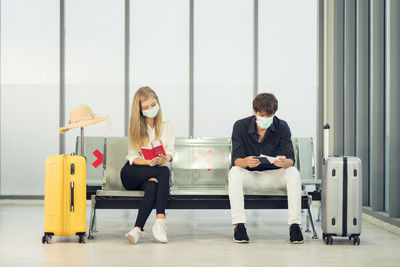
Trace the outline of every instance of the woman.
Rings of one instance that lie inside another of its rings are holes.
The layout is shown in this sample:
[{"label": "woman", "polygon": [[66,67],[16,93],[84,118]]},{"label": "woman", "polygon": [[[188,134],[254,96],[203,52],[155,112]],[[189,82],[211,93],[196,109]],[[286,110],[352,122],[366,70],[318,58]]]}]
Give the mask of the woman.
[{"label": "woman", "polygon": [[[136,222],[132,230],[125,235],[125,236],[131,244],[136,244],[144,233],[143,229],[146,221],[155,205],[156,210],[156,220],[152,228],[153,235],[159,241],[163,243],[167,243],[167,229],[165,219],[165,209],[167,202],[169,191],[170,172],[168,167],[164,166],[167,162],[172,161],[174,152],[174,134],[171,120],[163,118],[159,101],[155,92],[150,87],[141,87],[135,94],[132,105],[129,132],[129,136],[127,162],[121,171],[121,181],[126,190],[144,190],[144,195],[139,208]],[[151,148],[151,142],[161,140],[165,149],[166,155],[160,155],[150,160],[145,160],[142,154],[141,148]]]}]

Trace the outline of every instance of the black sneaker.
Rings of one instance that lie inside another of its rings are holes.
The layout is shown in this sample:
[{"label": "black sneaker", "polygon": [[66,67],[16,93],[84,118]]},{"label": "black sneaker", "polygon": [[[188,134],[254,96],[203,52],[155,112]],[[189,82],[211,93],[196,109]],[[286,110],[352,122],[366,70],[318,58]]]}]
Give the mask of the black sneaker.
[{"label": "black sneaker", "polygon": [[234,230],[234,242],[239,243],[248,243],[249,241],[248,235],[247,234],[246,229],[243,223],[239,223],[235,229]]},{"label": "black sneaker", "polygon": [[289,242],[292,244],[300,244],[304,243],[304,241],[300,227],[298,224],[292,224],[290,227],[290,237]]}]

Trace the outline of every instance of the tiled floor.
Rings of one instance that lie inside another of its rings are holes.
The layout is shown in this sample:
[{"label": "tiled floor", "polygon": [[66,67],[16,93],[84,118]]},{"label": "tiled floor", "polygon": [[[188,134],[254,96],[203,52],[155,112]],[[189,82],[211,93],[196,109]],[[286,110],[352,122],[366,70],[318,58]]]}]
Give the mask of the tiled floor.
[{"label": "tiled floor", "polygon": [[353,266],[400,266],[400,236],[396,235],[364,221],[360,246],[354,246],[345,238],[336,238],[333,246],[326,246],[322,240],[311,240],[311,233],[304,233],[305,245],[292,245],[288,243],[287,210],[258,210],[248,211],[248,233],[251,240],[250,244],[237,244],[232,241],[232,228],[230,224],[230,214],[228,210],[168,210],[168,226],[169,244],[160,244],[155,241],[151,232],[151,225],[154,221],[153,213],[145,228],[146,236],[136,245],[129,245],[124,237],[136,215],[136,210],[98,210],[97,232],[94,240],[90,240],[85,244],[78,244],[76,238],[55,238],[51,244],[42,245],[41,238],[43,231],[43,208],[40,202],[23,202],[23,206],[2,202],[0,204],[0,266],[146,266]]}]

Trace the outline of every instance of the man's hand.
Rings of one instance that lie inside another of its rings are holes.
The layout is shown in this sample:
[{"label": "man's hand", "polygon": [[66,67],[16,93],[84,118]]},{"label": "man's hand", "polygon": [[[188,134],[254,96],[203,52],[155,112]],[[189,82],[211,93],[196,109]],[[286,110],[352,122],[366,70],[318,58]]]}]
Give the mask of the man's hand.
[{"label": "man's hand", "polygon": [[246,161],[246,165],[251,168],[254,168],[260,165],[261,163],[259,159],[258,159],[253,156],[250,156],[245,158]]},{"label": "man's hand", "polygon": [[288,159],[284,156],[277,156],[277,160],[274,161],[274,165],[278,167],[281,167],[285,169],[293,166],[294,164],[292,159]]},{"label": "man's hand", "polygon": [[261,163],[258,159],[253,156],[248,156],[250,157],[243,158],[239,158],[235,160],[235,166],[238,166],[243,168],[250,167],[250,168],[254,168],[261,164]]}]

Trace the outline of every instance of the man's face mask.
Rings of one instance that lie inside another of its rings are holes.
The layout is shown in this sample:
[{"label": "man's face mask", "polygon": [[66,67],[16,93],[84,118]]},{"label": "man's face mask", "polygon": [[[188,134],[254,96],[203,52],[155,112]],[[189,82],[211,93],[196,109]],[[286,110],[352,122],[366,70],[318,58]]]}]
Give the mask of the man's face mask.
[{"label": "man's face mask", "polygon": [[256,121],[258,126],[262,129],[264,130],[265,129],[269,128],[273,122],[273,120],[274,116],[267,118],[256,115],[257,121]]},{"label": "man's face mask", "polygon": [[142,110],[143,117],[144,116],[149,118],[153,118],[157,116],[159,110],[159,106],[157,103],[152,109],[146,110]]}]

